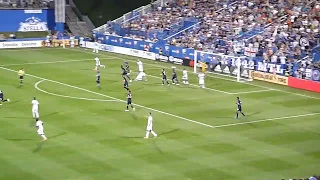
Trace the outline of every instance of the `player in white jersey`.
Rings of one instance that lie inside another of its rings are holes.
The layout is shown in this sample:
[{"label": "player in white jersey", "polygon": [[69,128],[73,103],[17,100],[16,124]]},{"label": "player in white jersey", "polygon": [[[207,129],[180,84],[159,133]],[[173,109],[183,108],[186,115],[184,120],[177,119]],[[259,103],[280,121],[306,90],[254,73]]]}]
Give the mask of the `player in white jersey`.
[{"label": "player in white jersey", "polygon": [[32,112],[33,118],[37,119],[35,120],[38,121],[39,119],[39,103],[36,99],[36,97],[34,97],[31,103],[32,105]]},{"label": "player in white jersey", "polygon": [[183,70],[182,82],[185,84],[189,84],[188,79],[188,73],[186,69]]},{"label": "player in white jersey", "polygon": [[101,64],[100,59],[97,57],[95,57],[96,65],[95,64],[95,69],[93,69],[97,71],[99,67],[101,67],[105,68],[105,66]]},{"label": "player in white jersey", "polygon": [[141,80],[147,81],[146,75],[144,71],[141,72],[140,71],[138,75],[135,80],[136,81],[143,81]]},{"label": "player in white jersey", "polygon": [[44,128],[43,124],[44,124],[41,120],[37,120],[36,123],[36,127],[38,128],[37,132],[39,136],[40,135],[42,137],[43,141],[47,140],[47,138],[44,133]]},{"label": "player in white jersey", "polygon": [[146,136],[143,138],[148,139],[149,137],[150,131],[151,133],[154,137],[157,137],[157,135],[153,130],[153,118],[151,114],[152,113],[149,113],[148,120],[148,122],[146,132]]},{"label": "player in white jersey", "polygon": [[99,53],[99,45],[97,41],[94,42],[93,53]]},{"label": "player in white jersey", "polygon": [[205,83],[204,78],[205,80],[205,74],[204,73],[200,73],[199,75],[198,73],[199,83],[199,84],[201,88],[205,88]]},{"label": "player in white jersey", "polygon": [[75,46],[75,37],[73,36],[71,36],[70,39],[71,48],[74,48]]},{"label": "player in white jersey", "polygon": [[139,59],[137,63],[138,65],[138,70],[139,72],[143,72],[144,71],[143,66],[143,64]]},{"label": "player in white jersey", "polygon": [[142,81],[144,79],[146,82],[147,78],[146,80],[146,75],[143,69],[143,64],[139,59],[137,63],[138,65],[138,69],[139,73],[135,80],[136,81]]}]

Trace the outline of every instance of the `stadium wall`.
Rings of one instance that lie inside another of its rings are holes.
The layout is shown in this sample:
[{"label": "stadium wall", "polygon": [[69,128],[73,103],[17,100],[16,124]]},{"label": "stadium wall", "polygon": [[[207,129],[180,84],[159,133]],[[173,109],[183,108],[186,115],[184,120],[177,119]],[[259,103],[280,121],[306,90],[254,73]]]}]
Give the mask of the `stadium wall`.
[{"label": "stadium wall", "polygon": [[0,10],[0,32],[22,32],[43,31],[54,30],[56,25],[55,22],[54,9],[48,9],[32,10],[10,9],[4,9]]}]

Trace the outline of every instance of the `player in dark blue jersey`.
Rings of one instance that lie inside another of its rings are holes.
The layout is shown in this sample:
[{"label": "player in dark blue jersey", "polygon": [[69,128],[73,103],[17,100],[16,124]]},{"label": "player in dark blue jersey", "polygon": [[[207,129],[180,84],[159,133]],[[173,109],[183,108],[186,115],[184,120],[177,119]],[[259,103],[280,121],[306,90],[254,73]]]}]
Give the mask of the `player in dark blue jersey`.
[{"label": "player in dark blue jersey", "polygon": [[128,61],[125,61],[124,63],[127,74],[130,75],[131,69],[130,71],[130,67]]},{"label": "player in dark blue jersey", "polygon": [[10,100],[8,99],[4,99],[4,94],[0,89],[0,105],[2,105],[2,102],[10,102]]},{"label": "player in dark blue jersey", "polygon": [[96,82],[98,87],[100,87],[100,71],[101,70],[97,69],[96,76]]},{"label": "player in dark blue jersey", "polygon": [[124,65],[121,65],[122,75],[123,78],[127,77],[131,83],[131,81],[132,81],[129,75],[128,74],[128,73],[125,67],[122,66]]},{"label": "player in dark blue jersey", "polygon": [[239,111],[243,116],[244,118],[245,116],[245,115],[242,111],[242,103],[239,97],[237,97],[237,101],[236,105],[237,103],[237,108],[236,117],[234,118],[238,119]]},{"label": "player in dark blue jersey", "polygon": [[134,112],[135,110],[135,109],[132,104],[132,94],[130,90],[127,95],[127,103],[126,110],[124,111],[129,111],[129,107],[130,105],[133,110]]},{"label": "player in dark blue jersey", "polygon": [[165,81],[169,87],[170,83],[168,82],[165,70],[166,69],[162,69],[162,85],[164,85]]},{"label": "player in dark blue jersey", "polygon": [[124,82],[124,88],[129,91],[129,85],[127,79],[124,77],[123,76]]},{"label": "player in dark blue jersey", "polygon": [[172,80],[172,84],[180,85],[179,84],[179,82],[177,76],[177,74],[174,67],[173,69]]}]

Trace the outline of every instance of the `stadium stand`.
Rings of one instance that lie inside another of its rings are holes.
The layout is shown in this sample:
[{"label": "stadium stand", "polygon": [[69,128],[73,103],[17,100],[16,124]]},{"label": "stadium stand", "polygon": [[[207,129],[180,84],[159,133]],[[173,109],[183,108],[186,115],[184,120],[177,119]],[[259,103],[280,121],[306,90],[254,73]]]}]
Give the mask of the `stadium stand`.
[{"label": "stadium stand", "polygon": [[[128,19],[119,23],[114,21],[107,24],[104,33],[118,35],[142,40],[159,41],[172,45],[195,49],[215,53],[222,53],[230,55],[244,55],[252,57],[260,57],[266,62],[300,62],[300,67],[297,71],[297,77],[304,77],[299,71],[311,66],[320,67],[319,25],[320,17],[320,2],[315,0],[297,0],[293,1],[285,0],[251,0],[247,1],[225,0],[216,1],[212,0],[172,0],[162,5],[157,4],[148,12],[144,12],[143,14],[133,15]],[[179,26],[180,21],[192,18],[194,21],[187,26]],[[174,24],[178,26],[174,28]]]}]

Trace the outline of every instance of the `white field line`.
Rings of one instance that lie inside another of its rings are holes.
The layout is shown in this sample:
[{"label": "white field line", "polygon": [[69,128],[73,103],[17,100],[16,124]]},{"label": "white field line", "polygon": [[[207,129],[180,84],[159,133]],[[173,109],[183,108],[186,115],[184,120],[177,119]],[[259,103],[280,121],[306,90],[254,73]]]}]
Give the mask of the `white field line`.
[{"label": "white field line", "polygon": [[[29,63],[13,64],[8,64],[0,65],[2,67],[14,66],[29,65],[45,64],[65,63],[77,62],[90,61],[95,61],[92,57],[91,59],[87,59],[73,60],[57,61],[51,61],[39,62]],[[111,57],[109,58],[99,58],[102,59],[111,59]]]},{"label": "white field line", "polygon": [[38,81],[34,86],[36,89],[46,94],[52,95],[54,96],[66,98],[73,99],[81,100],[94,101],[110,102],[116,102],[119,100],[110,100],[98,99],[84,98],[71,96],[67,96],[53,93],[43,90],[38,87],[40,83],[45,82],[43,81],[47,81],[43,79],[43,80]]},{"label": "white field line", "polygon": [[261,90],[251,91],[244,92],[230,93],[233,95],[247,94],[256,93],[266,92],[273,91],[272,89],[268,90],[270,89],[263,89],[265,90]]},{"label": "white field line", "polygon": [[[258,87],[264,89],[270,90],[277,91],[288,94],[292,94],[292,95],[304,97],[312,99],[320,100],[320,98],[303,94],[295,93],[284,90],[277,89],[273,88],[269,88],[264,86],[259,85],[246,82],[243,82],[243,84],[246,84],[252,86]],[[209,73],[211,74],[215,74],[219,76],[214,76],[206,75],[210,77],[211,77],[228,81],[237,82],[236,80],[231,79],[229,79],[233,77],[228,75],[212,72]],[[99,56],[103,56],[107,58],[107,59],[111,58],[115,58],[123,60],[126,60],[132,62],[136,62],[133,60],[129,60],[122,58],[114,56],[110,56],[103,54],[100,53]],[[45,48],[29,49],[30,48],[26,49],[19,49],[21,50],[9,49],[5,51],[18,51],[29,50],[27,51],[34,50],[48,50]],[[66,48],[61,50],[69,50],[85,53],[92,54],[96,54],[94,53],[77,49]],[[164,68],[164,66],[161,66],[144,62],[144,64],[148,64],[146,65],[162,68]],[[61,48],[49,48],[51,49],[55,49],[59,50]],[[225,78],[220,76],[230,77],[229,78]],[[230,94],[232,95],[236,95],[237,94],[231,93]],[[177,70],[181,71],[183,70],[178,69]],[[238,94],[241,92],[237,93]],[[23,65],[22,63],[21,65]]]},{"label": "white field line", "polygon": [[[289,116],[273,118],[259,120],[253,121],[244,122],[234,123],[222,125],[218,125],[216,126],[210,125],[196,121],[179,116],[175,115],[162,111],[151,108],[137,104],[133,104],[136,106],[147,109],[153,111],[170,116],[180,119],[197,124],[212,128],[217,128],[233,126],[241,125],[246,124],[250,124],[262,122],[278,120],[285,119],[290,119],[302,117],[319,115],[320,113],[303,114],[299,115]],[[25,74],[28,76],[32,77],[46,81],[52,82],[58,84],[77,89],[94,94],[112,99],[116,101],[125,102],[127,102],[126,101],[119,99],[103,94],[92,91],[86,89],[71,85],[56,81],[48,79],[33,75],[29,74]],[[2,67],[0,67],[0,69],[1,69],[13,72],[17,72],[17,71],[10,69]]]},{"label": "white field line", "polygon": [[296,118],[305,117],[311,116],[320,115],[320,113],[308,113],[310,114],[305,114],[289,116],[279,117],[275,118],[271,118],[259,120],[244,122],[234,123],[222,125],[213,126],[213,128],[218,128],[234,126],[242,125],[247,124],[252,124],[262,122],[273,121],[277,120],[292,119]]},{"label": "white field line", "polygon": [[[28,76],[43,80],[66,86],[69,87],[87,92],[94,94],[112,99],[118,101],[122,102],[126,102],[127,101],[123,100],[110,96],[92,91],[86,89],[71,85],[56,81],[48,79],[33,75],[29,74],[25,74]],[[213,128],[213,126],[203,123],[186,118],[172,114],[166,112],[151,108],[142,105],[136,104],[134,104],[135,106],[146,109],[163,114],[180,119],[197,124]],[[1,69],[13,72],[18,72],[16,71],[8,68],[2,67],[0,67],[0,69]]]},{"label": "white field line", "polygon": [[[284,90],[277,89],[273,88],[269,88],[264,86],[259,85],[246,82],[243,82],[243,84],[246,84],[251,86],[258,87],[264,89],[278,91],[283,93],[290,94],[297,96],[305,97],[307,98],[320,100],[320,98],[303,94],[295,93]],[[210,74],[215,74],[219,76],[214,76],[206,75],[210,77],[211,77],[228,81],[236,82],[239,83],[235,80],[233,79],[229,79],[233,76],[231,76],[222,74],[213,72],[210,72]],[[130,60],[122,58],[115,56],[110,56],[103,54],[100,53],[99,55],[101,56],[110,57],[108,58],[112,57],[117,59],[130,61],[133,62],[137,62],[133,60]],[[87,51],[83,51],[79,49],[74,49],[66,48],[66,50],[78,51],[79,52],[85,53],[94,54],[94,53]],[[144,61],[144,64],[148,64],[147,65],[161,68],[165,68],[164,66],[154,65],[156,64],[145,63]],[[231,77],[229,78],[225,78],[220,76],[222,76]],[[181,69],[177,69],[177,70],[182,71]],[[196,74],[195,72],[194,74]]]}]

